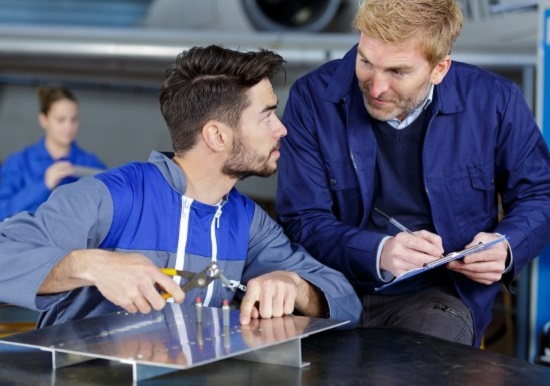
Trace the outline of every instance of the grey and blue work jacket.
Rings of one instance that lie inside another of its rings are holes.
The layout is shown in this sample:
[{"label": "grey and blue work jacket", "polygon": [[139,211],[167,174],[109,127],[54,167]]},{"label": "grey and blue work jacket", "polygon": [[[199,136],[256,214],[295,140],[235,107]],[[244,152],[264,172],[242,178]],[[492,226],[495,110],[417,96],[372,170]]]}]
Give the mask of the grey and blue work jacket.
[{"label": "grey and blue work jacket", "polygon": [[[121,309],[102,296],[96,287],[89,286],[58,294],[37,295],[39,287],[54,266],[73,250],[98,248],[111,251],[139,253],[145,255],[158,267],[171,267],[197,273],[215,260],[225,276],[242,290],[250,279],[275,270],[294,271],[321,291],[328,303],[331,319],[350,320],[350,327],[356,324],[361,312],[361,305],[351,286],[342,274],[321,264],[296,244],[291,244],[279,226],[253,201],[233,188],[218,205],[208,205],[186,197],[186,180],[183,172],[169,157],[154,151],[147,163],[134,162],[56,189],[48,201],[39,208],[34,215],[23,212],[0,224],[0,300],[42,312],[39,322],[40,327],[117,311]],[[232,300],[235,294],[216,280],[204,289],[192,289],[185,297],[185,303],[193,303],[198,295],[202,298],[205,306],[220,307],[223,299]]]}]

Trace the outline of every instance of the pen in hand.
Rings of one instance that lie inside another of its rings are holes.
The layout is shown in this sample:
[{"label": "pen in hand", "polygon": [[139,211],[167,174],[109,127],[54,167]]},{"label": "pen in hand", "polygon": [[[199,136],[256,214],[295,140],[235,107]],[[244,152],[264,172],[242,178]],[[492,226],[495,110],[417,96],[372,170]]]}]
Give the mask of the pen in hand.
[{"label": "pen in hand", "polygon": [[[384,217],[392,224],[402,231],[410,234],[414,236],[418,236],[415,234],[410,230],[402,224],[384,212],[375,207],[373,209]],[[444,253],[439,257],[444,257]]]},{"label": "pen in hand", "polygon": [[413,232],[406,227],[395,219],[390,216],[384,212],[375,207],[373,209],[384,217],[392,224],[402,231],[414,235]]}]

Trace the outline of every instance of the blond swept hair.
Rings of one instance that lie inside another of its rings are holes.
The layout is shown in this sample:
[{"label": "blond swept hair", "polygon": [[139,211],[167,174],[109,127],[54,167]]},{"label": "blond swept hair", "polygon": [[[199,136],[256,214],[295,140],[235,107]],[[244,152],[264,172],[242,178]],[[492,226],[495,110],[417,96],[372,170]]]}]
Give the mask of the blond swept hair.
[{"label": "blond swept hair", "polygon": [[463,25],[463,16],[459,6],[455,0],[365,0],[359,7],[353,23],[354,28],[372,38],[389,43],[399,43],[412,38],[418,40],[418,48],[422,50],[429,63],[434,67],[447,55],[451,53],[454,42],[459,35]]}]

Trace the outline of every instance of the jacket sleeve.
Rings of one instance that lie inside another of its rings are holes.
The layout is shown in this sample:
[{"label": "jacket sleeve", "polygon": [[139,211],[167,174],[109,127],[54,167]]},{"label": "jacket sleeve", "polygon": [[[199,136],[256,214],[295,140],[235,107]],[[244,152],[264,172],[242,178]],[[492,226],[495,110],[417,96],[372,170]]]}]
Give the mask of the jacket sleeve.
[{"label": "jacket sleeve", "polygon": [[247,259],[243,273],[243,283],[253,278],[277,270],[295,271],[301,277],[320,290],[325,297],[329,307],[330,319],[351,321],[345,327],[352,328],[357,324],[362,310],[361,304],[355,292],[350,284],[342,274],[322,264],[309,255],[304,249],[296,244],[292,244],[284,234],[280,226],[263,211],[260,207],[256,205],[250,229],[250,240]]},{"label": "jacket sleeve", "polygon": [[514,256],[513,265],[513,273],[510,278],[516,276],[525,265],[539,254],[550,238],[550,157],[547,145],[531,113],[518,88],[513,86],[497,139],[496,160],[496,177],[505,215],[494,231],[507,236]]},{"label": "jacket sleeve", "polygon": [[24,185],[24,174],[28,172],[28,167],[22,163],[22,160],[16,156],[11,156],[2,166],[0,172],[0,221],[21,211],[28,210],[36,207],[46,200],[50,193],[43,180],[36,182],[31,185]]},{"label": "jacket sleeve", "polygon": [[37,295],[40,285],[55,265],[73,250],[97,247],[108,231],[112,217],[112,202],[106,186],[96,178],[84,178],[77,182],[57,188],[47,202],[40,206],[34,215],[24,212],[14,216],[0,223],[0,261],[3,267],[0,271],[0,301],[32,309],[43,311],[55,305],[66,297],[66,293],[49,295]]},{"label": "jacket sleeve", "polygon": [[[283,139],[279,166],[276,205],[278,220],[291,240],[302,245],[316,258],[323,263],[341,272],[352,281],[369,282],[374,287],[383,282],[379,278],[376,259],[378,245],[385,235],[362,230],[356,225],[339,219],[353,217],[358,214],[335,213],[334,191],[326,167],[327,158],[333,157],[331,144],[321,144],[317,130],[334,130],[345,136],[344,117],[338,116],[345,113],[331,110],[329,122],[319,118],[325,109],[334,109],[333,105],[326,107],[326,102],[319,98],[312,100],[316,93],[308,93],[304,83],[296,82],[292,88],[285,109],[283,121],[289,132]],[[348,191],[345,187],[338,192],[343,201]],[[354,211],[365,211],[360,206]],[[352,175],[348,180],[356,180]],[[347,154],[342,157],[350,158]]]}]

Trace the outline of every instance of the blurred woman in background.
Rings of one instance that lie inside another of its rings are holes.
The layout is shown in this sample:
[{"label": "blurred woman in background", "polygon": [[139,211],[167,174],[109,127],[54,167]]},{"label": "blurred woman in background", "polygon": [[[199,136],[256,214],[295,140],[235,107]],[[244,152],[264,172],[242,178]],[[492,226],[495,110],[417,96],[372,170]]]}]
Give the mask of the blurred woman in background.
[{"label": "blurred woman in background", "polygon": [[58,87],[40,87],[38,91],[40,110],[38,118],[40,125],[44,130],[44,136],[38,142],[11,155],[4,162],[0,171],[0,221],[22,211],[34,212],[49,196],[53,189],[60,185],[76,181],[80,177],[105,169],[105,165],[93,154],[82,149],[76,144],[75,139],[79,129],[79,113],[78,102],[70,90]]}]

